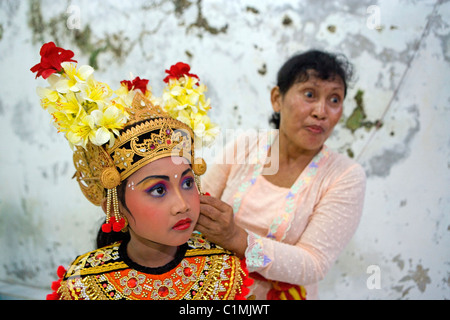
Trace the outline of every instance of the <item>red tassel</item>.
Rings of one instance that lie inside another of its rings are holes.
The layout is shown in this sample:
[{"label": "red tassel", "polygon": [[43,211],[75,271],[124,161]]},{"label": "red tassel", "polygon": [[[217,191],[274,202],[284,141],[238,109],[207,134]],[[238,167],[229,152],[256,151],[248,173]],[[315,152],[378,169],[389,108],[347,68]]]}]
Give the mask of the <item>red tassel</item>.
[{"label": "red tassel", "polygon": [[51,287],[51,288],[53,291],[57,291],[61,285],[61,279],[55,281],[53,281]]},{"label": "red tassel", "polygon": [[57,275],[61,280],[62,278],[66,272],[66,269],[61,265],[60,265],[57,270]]},{"label": "red tassel", "polygon": [[125,224],[125,220],[126,219],[122,218],[118,221],[114,221],[116,220],[114,218],[113,227],[113,231],[115,232],[119,232],[124,228]]},{"label": "red tassel", "polygon": [[46,300],[59,300],[59,294],[55,293],[50,293],[52,294],[48,294],[46,297]]},{"label": "red tassel", "polygon": [[66,270],[63,266],[59,266],[57,270],[57,276],[60,278],[57,280],[52,282],[51,288],[53,291],[52,293],[47,295],[46,298],[48,300],[59,300],[60,296],[61,295],[57,292],[58,290],[61,286],[62,279],[66,272]]},{"label": "red tassel", "polygon": [[110,233],[112,229],[112,227],[111,223],[104,223],[102,226],[102,231],[105,233]]}]

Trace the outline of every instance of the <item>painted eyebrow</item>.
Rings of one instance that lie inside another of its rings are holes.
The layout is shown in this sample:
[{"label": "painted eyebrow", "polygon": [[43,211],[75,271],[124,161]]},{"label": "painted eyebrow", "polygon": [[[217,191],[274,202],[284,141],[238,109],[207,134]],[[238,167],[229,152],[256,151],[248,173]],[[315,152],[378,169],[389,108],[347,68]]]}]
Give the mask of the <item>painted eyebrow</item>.
[{"label": "painted eyebrow", "polygon": [[[145,181],[153,179],[159,179],[167,181],[171,181],[170,180],[169,176],[163,175],[151,175],[146,177],[135,185],[139,185],[141,184]],[[191,170],[192,169],[188,168],[181,174],[181,178],[182,177],[189,173]]]}]

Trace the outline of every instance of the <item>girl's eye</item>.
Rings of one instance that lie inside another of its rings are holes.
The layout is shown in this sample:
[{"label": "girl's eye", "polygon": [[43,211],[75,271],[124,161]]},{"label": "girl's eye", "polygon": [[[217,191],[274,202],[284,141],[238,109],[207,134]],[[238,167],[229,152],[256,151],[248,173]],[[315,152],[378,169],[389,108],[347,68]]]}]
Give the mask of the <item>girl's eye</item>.
[{"label": "girl's eye", "polygon": [[149,194],[154,197],[163,197],[166,193],[167,192],[166,187],[162,184],[158,184],[150,188],[147,192]]},{"label": "girl's eye", "polygon": [[182,188],[187,190],[192,188],[194,185],[194,179],[191,177],[189,177],[184,180],[183,180],[182,184]]}]

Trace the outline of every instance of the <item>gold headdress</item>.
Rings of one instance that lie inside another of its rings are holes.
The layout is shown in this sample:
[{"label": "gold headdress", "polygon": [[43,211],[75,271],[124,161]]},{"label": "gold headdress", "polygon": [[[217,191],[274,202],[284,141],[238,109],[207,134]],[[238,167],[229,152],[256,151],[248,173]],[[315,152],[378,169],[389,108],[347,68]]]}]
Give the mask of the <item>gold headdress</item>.
[{"label": "gold headdress", "polygon": [[107,232],[111,230],[118,231],[123,227],[124,222],[119,213],[116,187],[133,173],[152,161],[169,156],[180,156],[185,158],[191,163],[199,190],[201,192],[199,177],[206,171],[206,165],[203,159],[195,157],[194,149],[211,143],[218,132],[218,127],[210,121],[206,113],[210,108],[209,101],[204,98],[205,86],[198,84],[199,80],[197,76],[189,73],[190,67],[186,64],[179,62],[166,71],[169,75],[163,80],[168,84],[161,99],[153,97],[147,80],[137,77],[132,81],[122,81],[120,89],[114,92],[116,96],[107,84],[96,81],[93,76],[93,69],[89,66],[82,66],[77,69],[76,61],[72,60],[73,52],[55,46],[51,41],[41,48],[41,62],[30,69],[49,81],[50,87],[37,89],[42,107],[50,113],[59,132],[64,132],[67,139],[74,150],[73,158],[76,171],[75,176],[83,193],[89,201],[96,205],[101,205],[104,198],[107,197],[107,222],[102,229]]}]

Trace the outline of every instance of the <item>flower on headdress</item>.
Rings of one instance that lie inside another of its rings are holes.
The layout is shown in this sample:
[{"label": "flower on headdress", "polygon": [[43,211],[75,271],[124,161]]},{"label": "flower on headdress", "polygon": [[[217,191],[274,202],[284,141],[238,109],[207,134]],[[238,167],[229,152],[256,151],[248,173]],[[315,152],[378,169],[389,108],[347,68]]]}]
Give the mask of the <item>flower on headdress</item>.
[{"label": "flower on headdress", "polygon": [[60,72],[62,68],[61,63],[66,62],[78,62],[75,60],[70,59],[75,55],[72,51],[63,49],[55,45],[54,42],[50,42],[43,45],[40,51],[41,61],[30,69],[33,73],[36,72],[36,78],[41,76],[46,80],[52,73]]},{"label": "flower on headdress", "polygon": [[104,112],[97,110],[92,111],[91,114],[94,118],[97,129],[96,134],[95,140],[96,140],[94,144],[101,145],[109,141],[110,147],[114,144],[115,140],[114,134],[118,136],[120,135],[119,130],[124,126],[127,121],[126,115],[115,105],[111,105],[106,108]]},{"label": "flower on headdress", "polygon": [[37,87],[36,91],[39,96],[41,99],[41,104],[44,109],[52,108],[49,110],[54,111],[55,107],[57,102],[60,98],[60,96],[58,92],[54,90],[52,90],[48,88]]},{"label": "flower on headdress", "polygon": [[178,120],[190,126],[194,132],[196,139],[196,146],[200,147],[204,146],[207,147],[211,146],[214,141],[216,136],[220,133],[220,127],[216,124],[210,121],[210,118],[205,114],[189,112],[183,111],[179,112],[177,119]]},{"label": "flower on headdress", "polygon": [[69,90],[74,92],[78,92],[87,87],[87,81],[92,74],[93,74],[94,70],[91,66],[85,65],[81,66],[78,70],[76,64],[66,62],[62,62],[63,72],[59,81],[55,85],[56,90],[61,93],[67,93]]},{"label": "flower on headdress", "polygon": [[199,84],[198,76],[188,73],[190,66],[180,62],[165,71],[170,74],[163,80],[169,84],[164,89],[161,105],[169,115],[191,127],[195,134],[196,146],[210,146],[219,132],[219,128],[216,124],[212,123],[206,113],[211,109],[210,100],[205,98],[205,92],[208,90],[204,84]]},{"label": "flower on headdress", "polygon": [[191,67],[187,64],[182,62],[175,63],[177,64],[171,66],[169,70],[165,70],[165,72],[169,75],[165,77],[163,81],[167,83],[168,83],[170,79],[172,79],[176,80],[185,75],[189,77],[197,78],[197,80],[199,80],[198,76],[194,74],[189,74],[190,68]]},{"label": "flower on headdress", "polygon": [[80,119],[70,126],[66,134],[66,136],[70,144],[76,146],[81,146],[86,148],[87,143],[90,139],[95,145],[96,138],[95,121],[92,115],[86,115],[85,116],[80,118]]},{"label": "flower on headdress", "polygon": [[[41,99],[41,105],[53,116],[54,124],[58,131],[64,133],[71,146],[81,146],[85,148],[88,142],[101,146],[108,142],[112,145],[119,134],[119,130],[125,126],[129,116],[122,103],[111,99],[113,92],[107,84],[95,80],[93,76],[94,70],[91,66],[85,65],[78,68],[75,60],[71,60],[73,52],[57,47],[51,42],[43,45],[41,52],[41,63],[33,67],[31,71],[38,72],[38,76],[42,74],[51,86],[44,88],[38,88],[37,92]],[[46,65],[51,65],[52,69],[48,69]]]},{"label": "flower on headdress", "polygon": [[110,97],[112,96],[113,92],[109,86],[105,83],[97,81],[91,76],[86,83],[87,85],[83,87],[81,91],[80,90],[80,95],[83,100],[86,100],[86,104],[93,103],[97,105],[99,109],[103,109],[106,103],[108,103]]},{"label": "flower on headdress", "polygon": [[124,80],[120,82],[123,85],[127,86],[128,90],[128,91],[135,90],[141,90],[141,91],[145,96],[147,92],[147,87],[149,80],[145,79],[140,79],[140,77],[136,77],[133,81]]},{"label": "flower on headdress", "polygon": [[144,95],[144,96],[152,101],[154,99],[151,92],[151,88],[148,84],[149,80],[136,77],[133,81],[127,80],[122,80],[120,88],[113,92],[118,96],[113,101],[118,104],[122,106],[130,106],[136,94],[139,89]]}]

